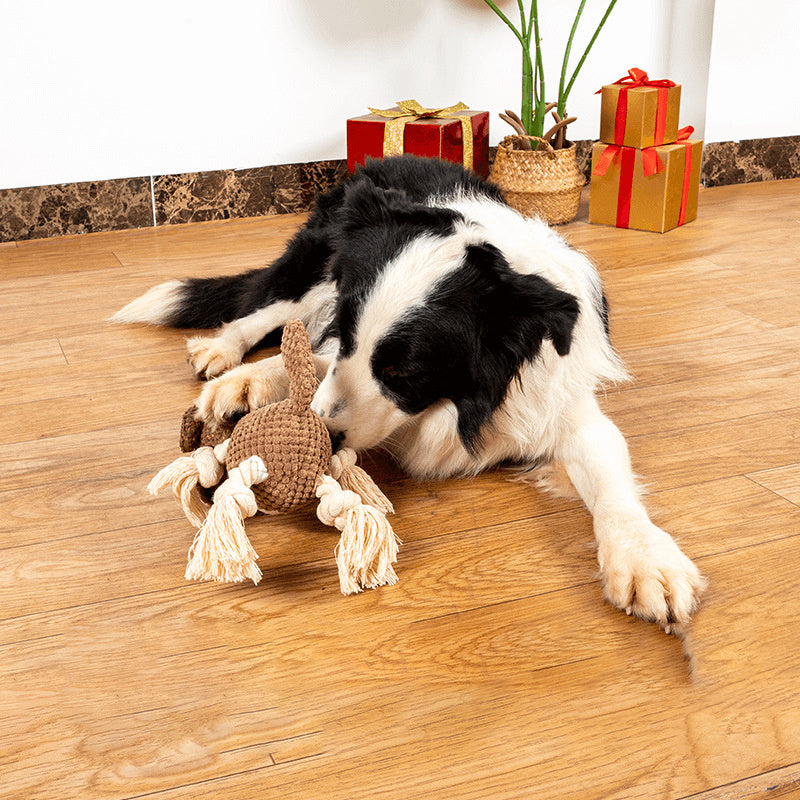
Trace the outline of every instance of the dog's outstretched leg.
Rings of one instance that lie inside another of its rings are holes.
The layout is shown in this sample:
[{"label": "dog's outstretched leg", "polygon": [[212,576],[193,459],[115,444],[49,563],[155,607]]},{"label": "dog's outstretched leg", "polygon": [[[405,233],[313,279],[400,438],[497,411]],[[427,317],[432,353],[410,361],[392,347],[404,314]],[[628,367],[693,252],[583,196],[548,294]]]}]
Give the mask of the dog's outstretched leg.
[{"label": "dog's outstretched leg", "polygon": [[593,397],[584,403],[574,417],[572,434],[566,438],[560,452],[555,455],[565,464],[571,480],[593,517],[604,596],[609,603],[644,619],[657,622],[669,632],[671,624],[688,622],[697,605],[706,583],[696,566],[680,549],[671,536],[651,522],[641,501],[631,466],[627,445],[620,431],[601,411]]}]

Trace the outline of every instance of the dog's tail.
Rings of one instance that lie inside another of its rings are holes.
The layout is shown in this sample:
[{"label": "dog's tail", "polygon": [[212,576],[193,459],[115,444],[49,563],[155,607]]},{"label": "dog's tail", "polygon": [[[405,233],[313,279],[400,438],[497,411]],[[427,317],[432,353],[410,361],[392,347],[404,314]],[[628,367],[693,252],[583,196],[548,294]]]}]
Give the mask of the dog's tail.
[{"label": "dog's tail", "polygon": [[117,323],[142,323],[180,328],[213,328],[235,319],[250,310],[244,308],[255,271],[232,276],[173,280],[154,286],[144,294],[130,302],[111,317],[109,321]]}]

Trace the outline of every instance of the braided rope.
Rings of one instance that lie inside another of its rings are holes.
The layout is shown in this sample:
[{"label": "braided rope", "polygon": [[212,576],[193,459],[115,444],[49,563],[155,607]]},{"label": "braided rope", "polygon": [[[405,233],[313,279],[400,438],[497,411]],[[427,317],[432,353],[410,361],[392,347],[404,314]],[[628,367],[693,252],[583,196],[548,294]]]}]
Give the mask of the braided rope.
[{"label": "braided rope", "polygon": [[384,513],[394,513],[393,505],[368,474],[368,473],[356,464],[357,454],[352,448],[342,448],[331,458],[330,475],[341,484],[343,488],[350,490],[360,495],[363,502]]},{"label": "braided rope", "polygon": [[196,535],[190,549],[185,577],[191,579],[237,582],[249,579],[258,584],[262,574],[256,563],[258,556],[247,537],[244,527],[244,519],[257,513],[257,505],[251,486],[264,481],[268,476],[264,462],[257,456],[251,456],[229,472],[228,479],[214,492],[214,502],[205,520]]}]

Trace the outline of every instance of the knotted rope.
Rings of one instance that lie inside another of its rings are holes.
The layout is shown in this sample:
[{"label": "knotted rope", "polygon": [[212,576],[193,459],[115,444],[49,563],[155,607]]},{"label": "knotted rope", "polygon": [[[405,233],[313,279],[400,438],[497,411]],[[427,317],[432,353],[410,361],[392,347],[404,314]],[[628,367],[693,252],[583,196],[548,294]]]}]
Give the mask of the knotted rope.
[{"label": "knotted rope", "polygon": [[224,461],[228,440],[214,448],[204,446],[185,456],[181,456],[158,472],[146,487],[150,493],[155,496],[168,485],[172,488],[174,496],[181,506],[186,516],[193,525],[199,528],[205,520],[209,507],[197,487],[211,488],[217,485],[225,475]]},{"label": "knotted rope", "polygon": [[256,585],[263,575],[256,563],[258,557],[245,532],[244,519],[255,515],[258,510],[255,497],[250,486],[265,481],[268,475],[264,462],[257,456],[252,456],[229,471],[227,480],[215,491],[212,505],[191,546],[185,575],[187,579],[211,580],[227,582],[240,582],[250,578]]}]

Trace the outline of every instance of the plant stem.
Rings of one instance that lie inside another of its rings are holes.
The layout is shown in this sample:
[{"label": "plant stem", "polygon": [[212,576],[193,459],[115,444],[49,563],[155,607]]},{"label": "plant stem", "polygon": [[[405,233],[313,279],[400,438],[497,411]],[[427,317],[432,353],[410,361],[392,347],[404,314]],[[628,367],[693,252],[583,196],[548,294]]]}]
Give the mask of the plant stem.
[{"label": "plant stem", "polygon": [[544,125],[545,89],[545,82],[542,57],[540,43],[539,18],[538,9],[538,0],[532,0],[530,13],[532,17],[533,21],[534,44],[536,49],[536,75],[538,82],[536,89],[536,107],[532,124],[532,129],[529,133],[536,136],[542,136]]},{"label": "plant stem", "polygon": [[483,0],[505,23],[510,28],[521,44],[525,47],[524,37],[492,0]]},{"label": "plant stem", "polygon": [[600,32],[617,1],[618,0],[611,0],[605,13],[595,31],[575,69],[569,82],[563,92],[559,91],[559,112],[561,113],[562,105],[565,109],[567,99],[578,74]]},{"label": "plant stem", "polygon": [[571,50],[572,43],[585,5],[586,0],[581,0],[569,35],[565,49],[560,79],[558,97],[558,106],[557,110],[560,116],[564,117],[565,113],[566,97],[564,91],[568,61]]},{"label": "plant stem", "polygon": [[523,0],[517,0],[519,9],[520,17],[520,31],[523,37],[529,41],[529,36],[526,31],[527,27]]},{"label": "plant stem", "polygon": [[534,83],[533,66],[529,48],[523,47],[522,59],[522,92],[521,111],[520,116],[527,132],[531,135],[535,135],[534,130]]}]

